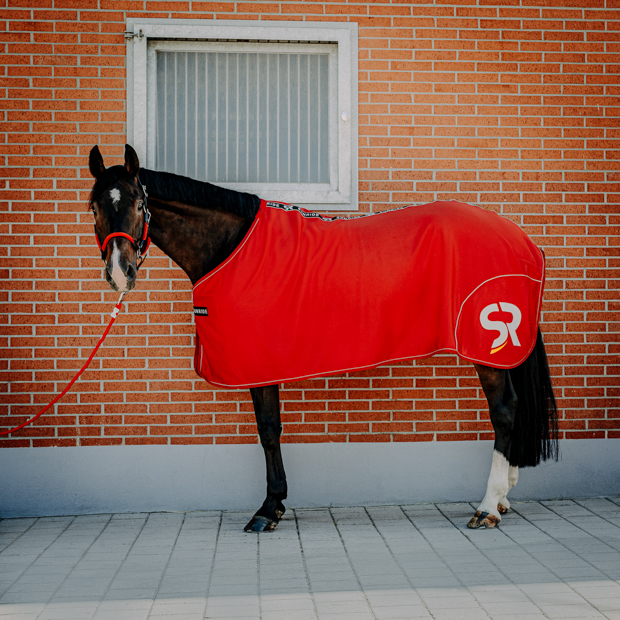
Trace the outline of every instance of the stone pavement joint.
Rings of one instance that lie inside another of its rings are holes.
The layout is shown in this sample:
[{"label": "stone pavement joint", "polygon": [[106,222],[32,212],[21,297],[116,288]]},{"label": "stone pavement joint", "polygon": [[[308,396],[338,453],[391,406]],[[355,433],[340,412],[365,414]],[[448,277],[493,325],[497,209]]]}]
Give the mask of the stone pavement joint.
[{"label": "stone pavement joint", "polygon": [[466,526],[475,506],[465,503],[288,510],[275,532],[260,534],[242,532],[251,512],[141,513],[10,519],[0,520],[0,620],[425,620],[521,620],[586,619],[620,620],[620,499],[611,498],[515,502],[497,530],[469,530]]}]

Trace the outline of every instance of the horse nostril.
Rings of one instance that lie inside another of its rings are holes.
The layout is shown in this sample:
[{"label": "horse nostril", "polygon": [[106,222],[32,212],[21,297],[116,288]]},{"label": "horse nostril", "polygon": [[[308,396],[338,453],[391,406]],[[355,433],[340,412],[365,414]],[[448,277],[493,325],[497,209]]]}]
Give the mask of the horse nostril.
[{"label": "horse nostril", "polygon": [[131,264],[128,264],[126,270],[126,277],[130,280],[132,280],[136,278],[137,272],[136,268]]}]

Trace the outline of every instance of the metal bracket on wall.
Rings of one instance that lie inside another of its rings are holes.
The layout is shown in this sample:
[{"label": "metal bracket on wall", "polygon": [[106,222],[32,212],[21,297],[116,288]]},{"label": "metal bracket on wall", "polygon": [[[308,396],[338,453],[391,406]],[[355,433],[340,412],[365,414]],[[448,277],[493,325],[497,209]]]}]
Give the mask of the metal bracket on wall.
[{"label": "metal bracket on wall", "polygon": [[136,37],[140,40],[144,37],[144,34],[141,28],[138,32],[139,33],[133,33],[135,32],[129,30],[125,31],[124,30],[124,35],[125,39],[132,39]]}]

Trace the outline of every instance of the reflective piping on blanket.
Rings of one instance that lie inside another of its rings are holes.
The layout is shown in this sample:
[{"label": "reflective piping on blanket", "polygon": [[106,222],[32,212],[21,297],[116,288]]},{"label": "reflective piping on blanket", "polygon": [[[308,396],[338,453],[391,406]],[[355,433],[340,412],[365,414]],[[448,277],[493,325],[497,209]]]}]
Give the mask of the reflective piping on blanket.
[{"label": "reflective piping on blanket", "polygon": [[205,275],[197,281],[192,290],[194,291],[202,284],[217,273],[235,258],[246,244],[252,234],[255,230],[258,224],[262,218],[263,208],[266,203],[261,199],[261,203],[252,225],[241,242],[229,257],[217,267]]},{"label": "reflective piping on blanket", "polygon": [[[202,377],[210,383],[221,387],[232,388],[247,388],[293,382],[308,379],[338,375],[370,369],[389,364],[403,361],[428,358],[438,354],[444,353],[455,354],[460,358],[473,363],[488,364],[488,361],[479,360],[472,357],[463,355],[454,348],[447,347],[426,353],[384,360],[361,366],[332,370],[319,373],[315,373],[293,377],[274,379],[257,383],[235,384],[224,383],[216,381],[211,378]],[[524,362],[531,353],[535,345],[535,343],[516,365],[505,365],[499,364],[492,366],[495,368],[508,369],[512,369]]]}]

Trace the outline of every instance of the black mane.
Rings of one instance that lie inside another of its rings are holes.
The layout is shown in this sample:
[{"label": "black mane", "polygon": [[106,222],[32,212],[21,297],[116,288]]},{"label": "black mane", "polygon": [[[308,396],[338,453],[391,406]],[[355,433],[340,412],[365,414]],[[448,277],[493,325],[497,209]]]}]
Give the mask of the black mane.
[{"label": "black mane", "polygon": [[139,179],[146,188],[148,195],[164,200],[177,201],[194,205],[220,209],[237,214],[245,218],[252,219],[256,216],[260,206],[260,200],[258,196],[219,187],[206,182],[202,182],[186,177],[166,172],[159,172],[146,169],[139,169]]},{"label": "black mane", "polygon": [[[139,175],[140,182],[146,187],[149,196],[163,200],[174,201],[211,208],[216,208],[239,215],[247,219],[254,219],[260,206],[260,198],[255,195],[227,189],[179,175],[140,168]],[[96,181],[92,191],[89,204],[98,199],[101,195],[111,184],[120,179],[130,180],[130,176],[124,166],[116,165],[108,168]]]}]

